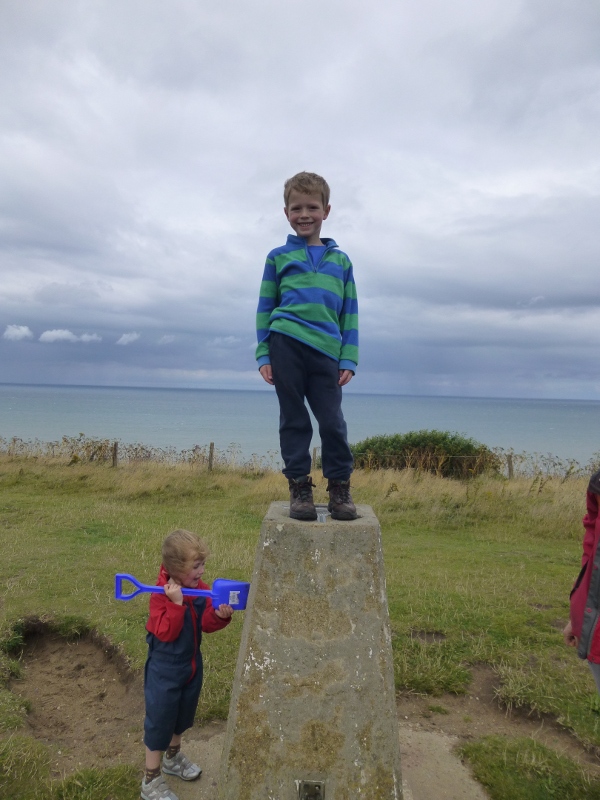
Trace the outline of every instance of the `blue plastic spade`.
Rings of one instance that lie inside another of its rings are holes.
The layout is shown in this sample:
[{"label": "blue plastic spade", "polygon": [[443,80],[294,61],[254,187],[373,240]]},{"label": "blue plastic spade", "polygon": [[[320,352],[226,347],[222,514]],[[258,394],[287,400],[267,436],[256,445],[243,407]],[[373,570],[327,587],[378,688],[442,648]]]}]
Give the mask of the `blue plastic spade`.
[{"label": "blue plastic spade", "polygon": [[[215,608],[222,604],[230,605],[235,610],[245,610],[250,586],[250,582],[237,581],[219,578],[214,581],[211,590],[182,588],[182,593],[187,596],[201,596],[210,598]],[[117,573],[115,577],[115,598],[120,600],[127,601],[141,593],[150,593],[165,594],[162,586],[141,584],[136,578],[129,574]],[[135,589],[129,593],[123,593],[122,583],[125,579],[134,585]]]}]

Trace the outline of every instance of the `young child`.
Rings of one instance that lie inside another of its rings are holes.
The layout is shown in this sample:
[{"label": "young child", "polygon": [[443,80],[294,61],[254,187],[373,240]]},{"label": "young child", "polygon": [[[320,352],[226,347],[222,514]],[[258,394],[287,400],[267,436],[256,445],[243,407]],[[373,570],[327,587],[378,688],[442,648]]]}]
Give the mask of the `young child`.
[{"label": "young child", "polygon": [[215,610],[210,598],[183,596],[181,587],[207,589],[207,585],[200,580],[209,554],[206,544],[194,533],[179,528],[168,535],[162,546],[162,559],[157,584],[164,587],[164,594],[152,594],[150,600],[150,612],[147,626],[148,655],[145,667],[144,691],[146,712],[144,726],[144,742],[146,746],[146,768],[141,790],[141,800],[178,800],[177,795],[170,791],[161,772],[161,754],[166,751],[162,760],[162,771],[188,781],[197,779],[203,771],[180,751],[182,733],[193,725],[201,688],[203,673],[200,647],[202,632],[210,633],[229,625],[233,611],[232,606],[222,604]]},{"label": "young child", "polygon": [[318,423],[322,446],[323,475],[328,479],[329,509],[334,520],[350,520],[358,518],[350,492],[350,477],[354,463],[347,439],[347,428],[341,409],[342,387],[348,384],[356,370],[358,359],[358,310],[352,263],[333,239],[320,237],[322,223],[330,214],[329,186],[323,178],[313,173],[301,172],[286,181],[284,188],[285,214],[294,232],[288,236],[286,244],[271,251],[266,260],[257,313],[257,360],[260,373],[266,382],[275,386],[280,408],[280,446],[290,490],[290,518],[314,521],[317,517],[312,492],[310,445],[312,436],[312,426],[305,398]]},{"label": "young child", "polygon": [[587,659],[599,692],[600,692],[600,627],[597,623],[600,612],[600,517],[598,513],[600,498],[600,470],[592,475],[587,489],[587,512],[583,519],[584,530],[582,568],[571,592],[570,601],[570,620],[563,632],[566,644],[578,648],[579,658]]}]

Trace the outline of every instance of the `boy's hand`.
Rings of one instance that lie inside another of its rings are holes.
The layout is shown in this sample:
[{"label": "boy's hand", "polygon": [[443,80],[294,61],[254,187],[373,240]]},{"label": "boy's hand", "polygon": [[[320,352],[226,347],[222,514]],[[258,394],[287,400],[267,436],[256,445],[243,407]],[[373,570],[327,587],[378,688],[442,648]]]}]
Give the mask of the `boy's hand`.
[{"label": "boy's hand", "polygon": [[577,637],[573,634],[571,621],[569,621],[565,627],[563,631],[563,637],[566,645],[569,646],[574,647],[578,646],[578,642]]},{"label": "boy's hand", "polygon": [[183,595],[180,584],[179,584],[171,578],[164,586],[164,591],[168,598],[173,602],[182,606],[183,602]]},{"label": "boy's hand", "polygon": [[265,381],[270,385],[274,385],[272,373],[272,369],[271,364],[267,364],[260,367],[259,371]]},{"label": "boy's hand", "polygon": [[339,370],[339,386],[343,386],[349,383],[352,378],[354,374],[351,370],[345,369],[347,370]]},{"label": "boy's hand", "polygon": [[221,604],[218,608],[215,609],[215,614],[222,619],[227,619],[231,617],[234,612],[233,608],[229,605],[225,604]]}]

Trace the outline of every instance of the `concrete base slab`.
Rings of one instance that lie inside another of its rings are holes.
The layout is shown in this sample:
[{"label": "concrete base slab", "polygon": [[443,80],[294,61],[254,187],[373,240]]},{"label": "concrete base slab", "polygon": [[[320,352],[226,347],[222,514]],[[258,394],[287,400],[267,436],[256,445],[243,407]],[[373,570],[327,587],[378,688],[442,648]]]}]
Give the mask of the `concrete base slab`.
[{"label": "concrete base slab", "polygon": [[[403,726],[401,718],[399,736],[402,764],[402,778],[403,800],[488,800],[488,794],[473,778],[468,768],[464,766],[452,749],[456,742],[456,738],[445,734],[413,730]],[[225,740],[225,723],[212,723],[200,729],[203,739],[193,739],[197,729],[190,730],[184,737],[184,752],[203,768],[203,774],[198,781],[187,783],[167,775],[167,781],[180,800],[213,800],[217,797],[218,773]]]},{"label": "concrete base slab", "polygon": [[274,502],[263,520],[233,690],[219,782],[219,797],[223,800],[298,800],[300,781],[323,782],[326,800],[400,800],[402,792],[391,644],[379,524],[370,506],[358,506],[359,519],[348,522],[335,521],[323,514],[325,522],[303,522],[290,519],[288,503]]},{"label": "concrete base slab", "polygon": [[405,791],[404,800],[479,800],[488,800],[488,796],[484,789],[473,778],[468,768],[464,766],[453,751],[459,740],[455,737],[437,733],[400,729],[400,736],[403,776],[413,789],[414,794]]}]

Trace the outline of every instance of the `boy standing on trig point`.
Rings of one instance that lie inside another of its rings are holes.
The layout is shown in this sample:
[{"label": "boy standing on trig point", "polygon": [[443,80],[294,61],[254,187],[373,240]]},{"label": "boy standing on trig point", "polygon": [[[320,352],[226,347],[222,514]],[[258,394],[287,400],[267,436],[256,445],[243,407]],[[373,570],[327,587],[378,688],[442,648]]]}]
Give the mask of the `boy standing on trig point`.
[{"label": "boy standing on trig point", "polygon": [[275,387],[280,407],[280,446],[290,490],[290,517],[302,520],[317,520],[312,491],[310,446],[313,427],[305,403],[306,399],[318,423],[322,447],[322,466],[330,498],[328,506],[332,518],[340,520],[357,519],[357,512],[350,493],[350,476],[354,465],[347,438],[347,427],[341,410],[342,388],[353,378],[358,362],[358,308],[351,261],[333,239],[320,237],[322,223],[330,215],[329,186],[323,178],[313,173],[302,172],[286,181],[284,188],[285,214],[295,235],[289,235],[286,244],[271,251],[267,257],[261,288],[257,316],[258,345],[256,355],[260,372],[265,381]]}]

